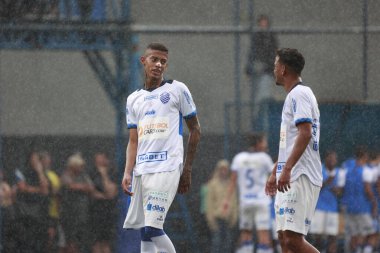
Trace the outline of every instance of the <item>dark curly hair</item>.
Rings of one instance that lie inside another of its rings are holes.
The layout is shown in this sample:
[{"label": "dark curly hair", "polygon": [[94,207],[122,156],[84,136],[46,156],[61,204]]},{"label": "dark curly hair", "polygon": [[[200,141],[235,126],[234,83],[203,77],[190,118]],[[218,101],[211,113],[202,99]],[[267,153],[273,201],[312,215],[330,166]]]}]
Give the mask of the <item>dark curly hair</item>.
[{"label": "dark curly hair", "polygon": [[279,62],[285,65],[298,75],[301,75],[301,73],[303,69],[305,64],[305,60],[303,56],[297,49],[287,48],[281,48],[283,49],[278,49],[276,53],[279,59]]}]

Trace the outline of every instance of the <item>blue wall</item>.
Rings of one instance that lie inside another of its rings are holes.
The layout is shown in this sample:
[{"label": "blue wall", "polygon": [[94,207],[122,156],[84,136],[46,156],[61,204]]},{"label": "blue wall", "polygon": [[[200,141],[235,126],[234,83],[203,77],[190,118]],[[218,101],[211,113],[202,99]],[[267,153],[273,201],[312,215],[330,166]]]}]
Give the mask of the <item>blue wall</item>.
[{"label": "blue wall", "polygon": [[[319,103],[321,127],[320,147],[321,155],[327,150],[334,148],[337,152],[341,161],[353,155],[356,145],[366,145],[370,149],[379,147],[380,143],[380,105],[353,104],[349,103]],[[268,106],[269,116],[269,128],[268,132],[270,149],[272,155],[276,156],[278,145],[278,138],[280,129],[281,115],[283,102],[276,102],[270,101],[261,106]],[[257,130],[263,130],[263,126],[260,123]]]}]

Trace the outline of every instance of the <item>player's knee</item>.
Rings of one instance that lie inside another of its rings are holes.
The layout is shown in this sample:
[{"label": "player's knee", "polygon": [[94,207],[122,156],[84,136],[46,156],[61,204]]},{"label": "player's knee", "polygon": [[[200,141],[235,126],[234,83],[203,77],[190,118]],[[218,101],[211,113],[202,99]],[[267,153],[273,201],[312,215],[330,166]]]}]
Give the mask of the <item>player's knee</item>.
[{"label": "player's knee", "polygon": [[277,232],[278,238],[278,240],[282,243],[284,239],[283,232],[279,231]]},{"label": "player's knee", "polygon": [[144,230],[144,235],[145,237],[143,238],[147,238],[151,239],[153,237],[161,236],[165,234],[165,232],[161,229],[148,226],[147,226],[143,228]]},{"label": "player's knee", "polygon": [[259,230],[257,233],[258,239],[259,240],[257,240],[259,244],[262,244],[267,245],[271,244],[272,239],[270,234],[269,230]]},{"label": "player's knee", "polygon": [[248,230],[241,230],[241,232],[240,237],[241,241],[251,241],[252,239],[252,232]]},{"label": "player's knee", "polygon": [[283,234],[283,236],[282,240],[287,249],[289,249],[292,251],[296,252],[300,247],[303,242],[304,239],[303,239],[302,235],[297,235],[294,233],[285,233],[287,234]]}]

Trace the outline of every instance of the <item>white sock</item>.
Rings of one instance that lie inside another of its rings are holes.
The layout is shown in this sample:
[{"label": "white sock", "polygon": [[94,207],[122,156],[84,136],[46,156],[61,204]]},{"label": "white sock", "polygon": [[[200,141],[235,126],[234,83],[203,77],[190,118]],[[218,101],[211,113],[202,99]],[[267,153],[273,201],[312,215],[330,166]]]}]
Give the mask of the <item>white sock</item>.
[{"label": "white sock", "polygon": [[236,249],[235,253],[243,253],[242,250],[242,248],[240,247]]},{"label": "white sock", "polygon": [[363,250],[363,253],[372,253],[373,251],[373,247],[370,245],[366,245]]},{"label": "white sock", "polygon": [[169,237],[165,234],[163,235],[151,238],[151,239],[156,247],[157,251],[160,253],[176,253],[174,246]]},{"label": "white sock", "polygon": [[362,253],[362,251],[361,246],[358,246],[355,251],[355,253]]},{"label": "white sock", "polygon": [[282,249],[280,244],[278,243],[276,246],[277,251],[278,253],[282,253]]},{"label": "white sock", "polygon": [[256,253],[273,253],[273,250],[271,246],[263,244],[257,244],[257,249]]},{"label": "white sock", "polygon": [[157,251],[155,246],[153,242],[151,241],[141,241],[141,253],[154,253],[152,252],[156,253]]},{"label": "white sock", "polygon": [[268,248],[264,249],[257,248],[257,249],[256,253],[273,253],[273,249],[272,248]]},{"label": "white sock", "polygon": [[242,248],[242,253],[253,253],[254,249],[254,245],[251,243],[247,244],[242,245],[241,250]]}]

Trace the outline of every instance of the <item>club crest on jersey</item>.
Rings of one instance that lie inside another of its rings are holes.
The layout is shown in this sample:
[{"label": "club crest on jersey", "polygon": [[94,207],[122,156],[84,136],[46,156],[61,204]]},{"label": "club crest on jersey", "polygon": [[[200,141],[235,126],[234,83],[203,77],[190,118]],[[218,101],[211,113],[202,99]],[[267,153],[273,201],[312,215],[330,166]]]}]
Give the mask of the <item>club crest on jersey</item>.
[{"label": "club crest on jersey", "polygon": [[160,95],[160,99],[163,104],[165,104],[169,102],[170,98],[170,94],[166,92],[164,92]]}]

